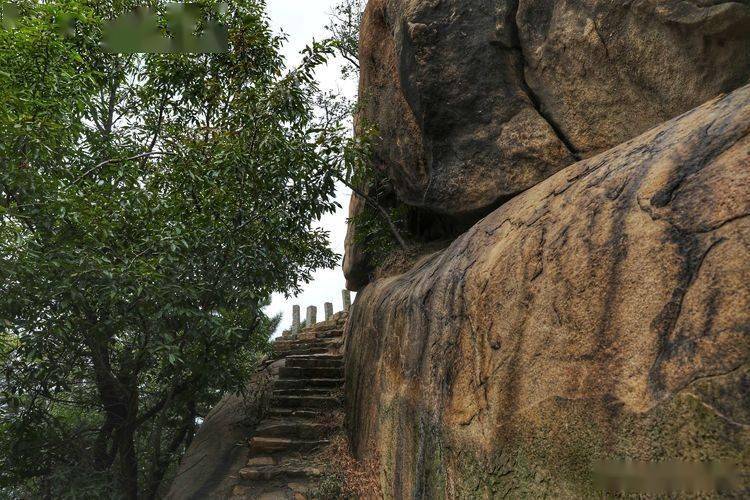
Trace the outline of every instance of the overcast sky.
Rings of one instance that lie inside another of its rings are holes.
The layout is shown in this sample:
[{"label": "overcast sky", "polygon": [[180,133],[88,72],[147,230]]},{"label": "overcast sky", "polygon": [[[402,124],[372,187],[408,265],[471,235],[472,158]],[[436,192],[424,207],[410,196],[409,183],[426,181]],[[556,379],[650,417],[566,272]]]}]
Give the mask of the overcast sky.
[{"label": "overcast sky", "polygon": [[[272,25],[276,31],[286,33],[288,40],[283,50],[289,67],[299,63],[301,50],[314,39],[321,40],[326,37],[325,25],[336,0],[266,0]],[[318,271],[313,281],[305,287],[299,296],[288,300],[282,295],[274,296],[273,301],[267,312],[271,314],[282,313],[283,317],[279,333],[291,325],[291,312],[293,304],[299,304],[303,310],[302,315],[304,320],[304,310],[309,305],[318,306],[318,321],[323,318],[323,303],[333,302],[335,311],[341,310],[341,291],[345,285],[340,258],[339,265],[335,269]],[[333,251],[343,256],[350,191],[341,186],[337,194],[337,200],[343,208],[335,214],[324,217],[319,225],[330,232],[330,238]],[[355,96],[357,85],[355,81],[341,81],[340,66],[333,64],[319,71],[319,79],[323,87],[351,97]]]}]

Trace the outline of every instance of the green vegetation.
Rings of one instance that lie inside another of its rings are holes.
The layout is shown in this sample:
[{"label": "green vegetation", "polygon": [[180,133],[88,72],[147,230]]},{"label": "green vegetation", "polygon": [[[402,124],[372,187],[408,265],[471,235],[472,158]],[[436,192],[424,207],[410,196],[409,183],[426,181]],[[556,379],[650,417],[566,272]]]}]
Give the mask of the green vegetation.
[{"label": "green vegetation", "polygon": [[[365,204],[361,212],[352,217],[351,222],[357,229],[354,236],[356,242],[367,254],[369,262],[376,267],[384,263],[385,259],[399,249],[398,241],[384,216],[370,204]],[[405,222],[408,212],[408,206],[399,203],[396,208],[385,209],[394,225],[402,235],[406,233]],[[373,199],[379,199],[375,195]]]},{"label": "green vegetation", "polygon": [[[225,10],[209,8],[214,2],[202,2],[206,16],[195,29],[221,24],[227,27],[228,53],[120,54],[106,52],[101,45],[105,23],[143,2],[91,0],[56,0],[45,2],[13,1],[13,19],[4,17],[0,31],[0,381],[0,496],[60,498],[96,497],[159,498],[182,453],[195,435],[196,423],[226,391],[242,391],[275,325],[262,311],[272,292],[295,292],[317,269],[336,263],[324,232],[312,228],[313,221],[336,208],[333,197],[336,179],[344,176],[350,142],[339,118],[321,117],[315,106],[318,93],[313,70],[335,51],[331,43],[313,44],[300,67],[288,72],[278,52],[282,41],[269,30],[263,0],[232,0]],[[160,32],[168,33],[163,5],[151,1]]]},{"label": "green vegetation", "polygon": [[359,78],[359,42],[360,28],[367,0],[341,0],[333,9],[327,29],[338,52],[345,62],[342,68],[342,77],[347,78],[351,77]]}]

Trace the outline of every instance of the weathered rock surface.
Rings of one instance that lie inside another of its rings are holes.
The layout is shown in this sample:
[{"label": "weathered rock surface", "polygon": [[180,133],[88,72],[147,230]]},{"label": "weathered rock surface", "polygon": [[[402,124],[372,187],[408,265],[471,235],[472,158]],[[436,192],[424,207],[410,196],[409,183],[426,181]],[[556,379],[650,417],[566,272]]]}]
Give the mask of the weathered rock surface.
[{"label": "weathered rock surface", "polygon": [[539,182],[580,158],[604,151],[718,95],[746,84],[750,75],[750,6],[747,1],[683,0],[369,0],[361,32],[360,123],[377,126],[381,140],[376,150],[375,165],[387,171],[400,199],[408,204],[452,215],[483,211]]},{"label": "weathered rock surface", "polygon": [[[369,277],[372,270],[363,246],[356,241],[356,236],[355,227],[352,223],[347,226],[347,232],[345,240],[345,250],[343,262],[343,270],[346,280],[346,289],[353,291],[358,291],[369,283]],[[365,202],[362,198],[353,193],[351,197],[349,208],[349,218],[350,220],[357,216],[363,209]]]},{"label": "weathered rock surface", "polygon": [[387,171],[400,199],[408,204],[428,208],[445,214],[462,214],[486,208],[500,199],[524,190],[575,160],[551,127],[538,112],[526,90],[521,52],[514,47],[515,27],[512,16],[498,13],[507,2],[443,1],[371,0],[367,7],[361,33],[360,121],[376,126],[381,140],[376,152],[375,164]]},{"label": "weathered rock surface", "polygon": [[[391,0],[369,0],[362,27],[359,129],[374,125],[380,137],[375,149],[374,164],[388,175],[399,199],[410,206],[474,222],[501,203],[578,160],[607,150],[714,97],[750,82],[750,2],[713,0]],[[360,290],[374,270],[350,229],[346,247],[345,272],[351,290]],[[353,215],[363,204],[353,197]]]},{"label": "weathered rock surface", "polygon": [[391,498],[466,498],[531,497],[580,498],[595,495],[591,469],[595,461],[608,458],[708,460],[736,460],[745,473],[739,497],[750,493],[750,249],[750,85],[707,104],[600,155],[574,164],[497,209],[443,251],[423,259],[408,273],[374,282],[358,294],[347,328],[346,382],[348,427],[358,455],[380,453],[384,493]]},{"label": "weathered rock surface", "polygon": [[516,19],[525,62],[526,79],[545,114],[557,127],[575,151],[585,157],[626,141],[653,126],[695,107],[722,92],[727,92],[747,83],[750,76],[750,2],[713,0],[582,0],[578,1],[520,0]]}]

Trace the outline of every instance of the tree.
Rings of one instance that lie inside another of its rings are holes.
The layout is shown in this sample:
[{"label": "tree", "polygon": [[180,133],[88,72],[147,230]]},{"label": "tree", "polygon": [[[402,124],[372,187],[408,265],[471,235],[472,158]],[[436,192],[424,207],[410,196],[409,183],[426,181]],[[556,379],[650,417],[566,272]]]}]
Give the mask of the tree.
[{"label": "tree", "polygon": [[[316,118],[313,96],[318,92],[313,72],[333,51],[331,44],[313,44],[299,67],[287,72],[279,54],[280,40],[269,29],[263,0],[232,0],[225,10],[212,9],[213,2],[200,2],[204,16],[197,29],[219,23],[227,27],[229,52],[204,54],[109,54],[100,45],[107,21],[137,6],[135,1],[57,0],[40,3],[29,0],[15,3],[19,17],[0,31],[0,409],[0,487],[12,495],[41,497],[90,496],[157,497],[169,472],[196,432],[196,421],[226,391],[240,391],[267,344],[273,321],[261,312],[273,292],[295,293],[317,268],[335,264],[325,233],[312,227],[313,221],[337,208],[332,196],[348,143],[341,124]],[[166,8],[152,1],[160,31],[167,33]]]},{"label": "tree", "polygon": [[341,0],[332,10],[327,28],[331,38],[334,42],[338,53],[346,62],[342,70],[345,78],[352,76],[356,78],[359,74],[359,48],[360,28],[366,2],[365,0]]}]

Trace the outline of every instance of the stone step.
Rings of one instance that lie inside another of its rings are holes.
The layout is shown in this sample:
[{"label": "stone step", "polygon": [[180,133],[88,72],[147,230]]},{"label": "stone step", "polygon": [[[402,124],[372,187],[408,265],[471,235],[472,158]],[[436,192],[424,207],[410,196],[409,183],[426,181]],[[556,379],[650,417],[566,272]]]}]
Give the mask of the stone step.
[{"label": "stone step", "polygon": [[312,340],[306,341],[302,340],[286,341],[287,340],[282,341],[278,340],[273,343],[274,350],[279,351],[288,351],[298,349],[305,349],[318,348],[335,349],[340,348],[343,344],[341,340],[337,339],[321,339],[317,340]]},{"label": "stone step", "polygon": [[344,365],[341,357],[336,358],[332,357],[300,356],[288,356],[286,359],[286,366],[289,367],[316,368],[343,368]]},{"label": "stone step", "polygon": [[319,338],[317,336],[309,337],[298,337],[300,336],[292,338],[277,338],[274,342],[274,344],[289,345],[299,345],[324,344],[339,343],[344,340],[340,337],[336,336]]},{"label": "stone step", "polygon": [[296,356],[315,355],[333,353],[338,352],[340,348],[332,348],[323,347],[319,348],[304,348],[300,349],[296,348],[283,350],[277,350],[272,353],[278,359],[291,356]]},{"label": "stone step", "polygon": [[304,331],[306,332],[301,332],[297,335],[297,339],[303,341],[314,341],[318,339],[317,334],[315,331]]},{"label": "stone step", "polygon": [[294,367],[287,366],[279,368],[279,379],[302,379],[306,378],[310,379],[333,378],[343,378],[343,367]]},{"label": "stone step", "polygon": [[273,351],[276,355],[280,354],[284,356],[297,355],[302,355],[323,354],[335,352],[338,350],[338,346],[333,348],[326,346],[299,346],[283,347],[275,346]]},{"label": "stone step", "polygon": [[339,330],[333,330],[321,332],[316,333],[316,337],[319,339],[340,338],[343,337],[343,330],[341,329]]},{"label": "stone step", "polygon": [[295,389],[314,389],[318,388],[322,389],[339,388],[344,385],[344,379],[340,378],[322,378],[318,379],[314,378],[306,378],[302,379],[279,379],[274,382],[274,389],[278,390]]},{"label": "stone step", "polygon": [[342,341],[342,339],[338,337],[326,338],[318,338],[317,336],[308,338],[298,337],[291,338],[277,338],[274,342],[274,344],[283,345],[299,345],[322,344],[338,343]]},{"label": "stone step", "polygon": [[331,431],[330,427],[324,425],[316,422],[300,419],[271,419],[260,424],[255,431],[255,437],[266,438],[283,438],[305,440],[319,440],[326,437]]},{"label": "stone step", "polygon": [[342,361],[344,357],[343,354],[338,353],[326,352],[328,353],[323,353],[311,355],[290,355],[289,358],[296,359],[314,359],[333,360],[337,360]]},{"label": "stone step", "polygon": [[322,475],[322,470],[312,467],[288,466],[280,465],[278,466],[260,466],[246,467],[240,470],[239,474],[242,479],[252,481],[269,481],[281,478],[298,479],[316,478]]},{"label": "stone step", "polygon": [[341,404],[338,398],[329,396],[274,396],[271,401],[271,408],[309,408],[332,409],[341,406]]},{"label": "stone step", "polygon": [[320,440],[316,439],[310,440],[304,440],[276,437],[253,437],[250,442],[250,448],[251,454],[255,455],[294,451],[310,451],[328,444],[329,440]]},{"label": "stone step", "polygon": [[290,355],[305,355],[322,354],[327,353],[331,351],[331,349],[324,347],[319,348],[305,348],[299,349],[277,350],[274,351],[274,357],[278,359],[279,358],[287,357]]},{"label": "stone step", "polygon": [[334,338],[343,338],[343,329],[324,329],[326,330],[314,331],[307,331],[299,333],[296,338],[300,340],[329,339]]},{"label": "stone step", "polygon": [[319,409],[307,408],[270,408],[266,413],[267,418],[287,418],[310,419],[315,419],[319,418],[323,415],[323,411]]},{"label": "stone step", "polygon": [[286,389],[277,389],[273,391],[273,396],[333,396],[343,388],[340,387],[338,388],[308,388]]},{"label": "stone step", "polygon": [[276,465],[277,463],[276,459],[271,456],[255,456],[257,457],[250,458],[245,466],[251,467],[252,466],[263,466]]}]

